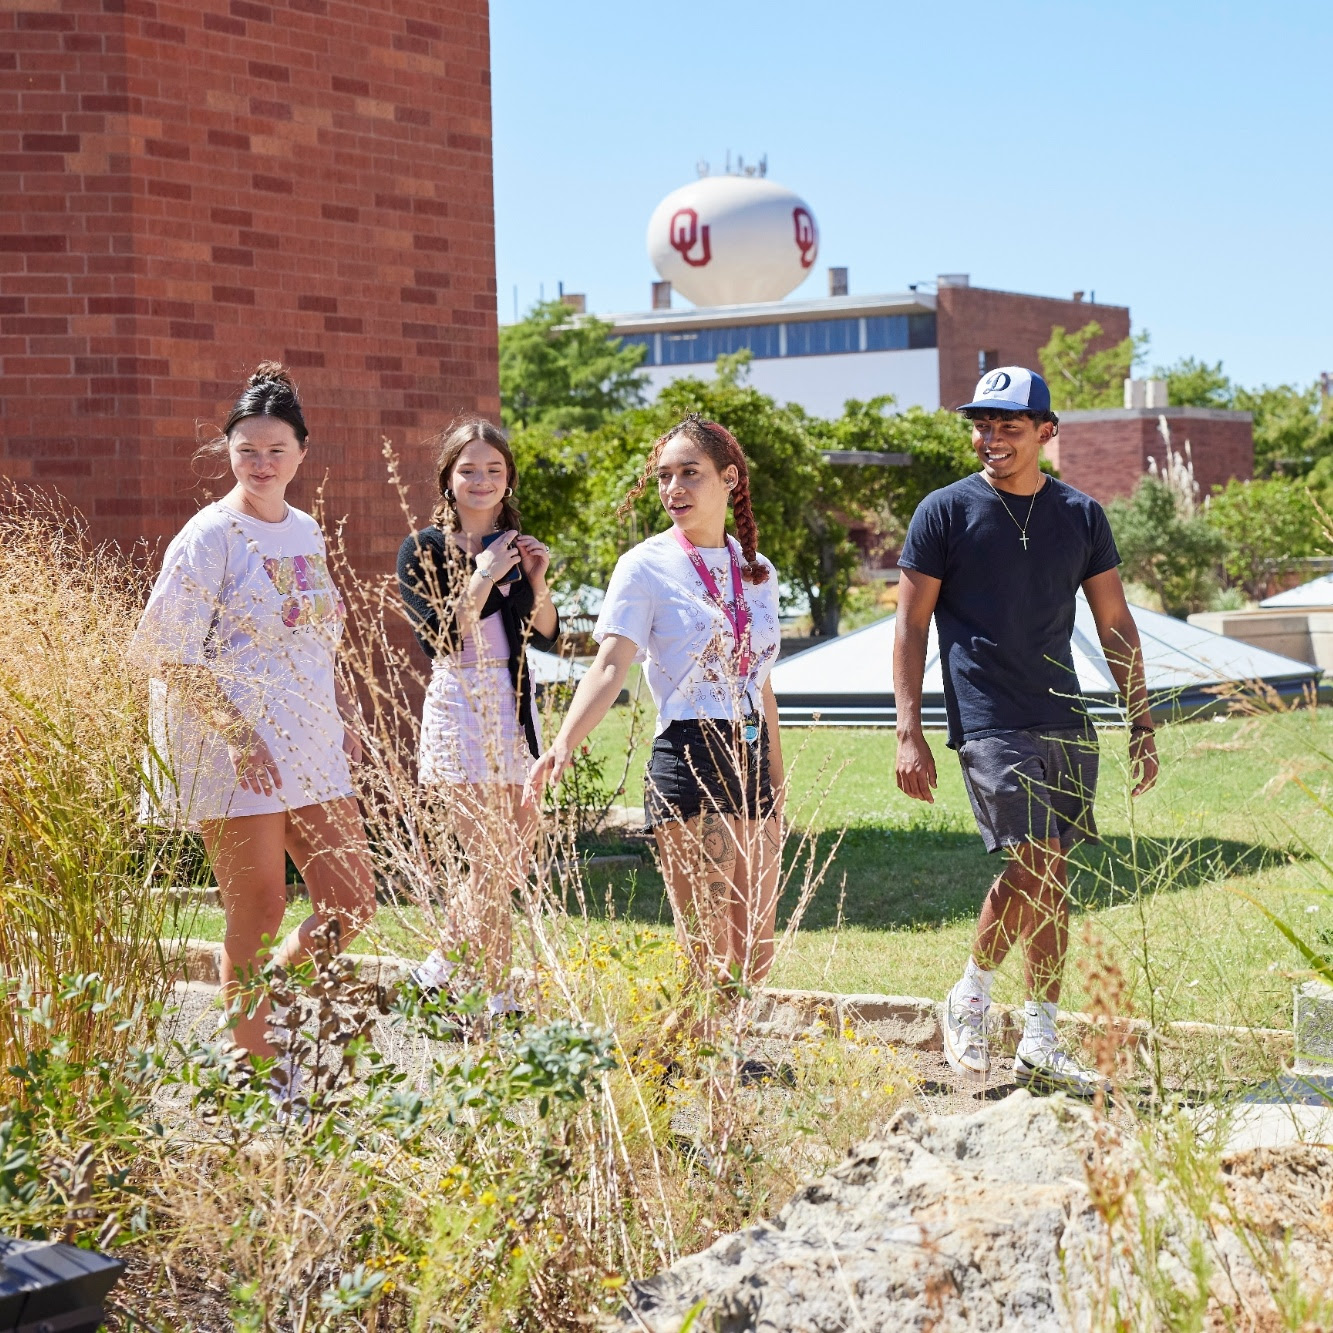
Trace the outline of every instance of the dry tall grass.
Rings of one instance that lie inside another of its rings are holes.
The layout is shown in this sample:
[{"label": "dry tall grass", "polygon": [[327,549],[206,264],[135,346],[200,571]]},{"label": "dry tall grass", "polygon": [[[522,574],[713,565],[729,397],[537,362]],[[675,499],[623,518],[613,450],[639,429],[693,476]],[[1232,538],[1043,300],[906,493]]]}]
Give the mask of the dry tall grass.
[{"label": "dry tall grass", "polygon": [[[339,1043],[336,1096],[314,1079],[284,1119],[248,1065],[211,1041],[172,1048],[135,1014],[169,998],[172,973],[164,887],[185,877],[178,860],[190,843],[151,832],[138,819],[146,764],[145,686],[126,654],[145,588],[129,564],[110,550],[90,550],[76,522],[13,495],[0,519],[0,868],[0,957],[6,1049],[28,1065],[0,1095],[0,1230],[72,1236],[118,1248],[133,1270],[119,1297],[119,1326],[167,1329],[571,1329],[616,1306],[623,1284],[771,1211],[807,1172],[828,1166],[910,1094],[910,1074],[889,1054],[827,1035],[792,1052],[796,1087],[757,1090],[741,1080],[745,994],[697,1038],[701,998],[678,951],[620,921],[585,929],[588,894],[576,841],[581,811],[553,812],[513,908],[529,1013],[525,1026],[441,1043],[441,1015],[380,993],[374,1003],[394,1012],[365,1027],[366,993],[331,959],[273,983],[314,997],[301,1011],[319,1041],[295,1043],[300,1064],[326,1039]],[[341,666],[366,703],[368,762],[358,775],[383,898],[423,908],[433,944],[469,867],[439,818],[438,800],[416,787],[409,677],[419,669],[393,623],[401,612],[385,581],[359,583],[339,570],[352,622]],[[825,868],[811,850],[797,860],[785,892],[807,900]],[[62,979],[93,972],[111,986],[62,986]]]},{"label": "dry tall grass", "polygon": [[[127,659],[126,649],[141,606],[142,583],[126,559],[110,547],[91,548],[78,522],[49,503],[11,490],[0,495],[0,976],[9,988],[25,980],[38,996],[54,994],[64,978],[95,973],[122,994],[121,1005],[153,1007],[170,989],[164,898],[149,887],[172,879],[188,844],[149,833],[138,821],[141,781],[148,756],[144,684]],[[107,1015],[85,1013],[69,1037],[82,1052],[114,1052],[126,1039]],[[0,1004],[0,1028],[7,1051],[23,1058],[27,1050],[26,1032],[12,1020],[12,1006]]]}]

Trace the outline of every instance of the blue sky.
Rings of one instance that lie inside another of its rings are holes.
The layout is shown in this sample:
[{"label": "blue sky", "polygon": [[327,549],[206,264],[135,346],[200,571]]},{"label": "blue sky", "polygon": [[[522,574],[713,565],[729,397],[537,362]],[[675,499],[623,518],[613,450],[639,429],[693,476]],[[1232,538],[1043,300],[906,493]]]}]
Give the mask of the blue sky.
[{"label": "blue sky", "polygon": [[515,285],[521,310],[562,281],[599,312],[644,309],[654,274],[643,245],[647,218],[664,193],[692,179],[700,157],[720,168],[728,149],[751,160],[766,152],[771,176],[806,197],[821,227],[820,263],[796,296],[822,296],[826,265],[848,265],[853,293],[893,291],[943,272],[969,272],[975,285],[1062,296],[1078,288],[1131,308],[1134,326],[1151,333],[1150,365],[1190,354],[1216,361],[1243,384],[1310,380],[1333,365],[1333,126],[1327,62],[1333,46],[1333,5],[1177,3],[813,3],[713,1],[492,0],[492,57],[499,303],[502,321],[512,319]]}]

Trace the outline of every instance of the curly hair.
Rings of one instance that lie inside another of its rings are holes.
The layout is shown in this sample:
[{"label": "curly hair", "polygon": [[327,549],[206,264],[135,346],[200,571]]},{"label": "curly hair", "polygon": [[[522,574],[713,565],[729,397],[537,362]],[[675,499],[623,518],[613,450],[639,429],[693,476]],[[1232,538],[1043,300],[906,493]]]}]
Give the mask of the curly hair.
[{"label": "curly hair", "polygon": [[753,512],[748,465],[744,453],[736,439],[726,428],[695,413],[691,413],[654,442],[642,472],[616,511],[620,517],[626,516],[643,493],[654,474],[664,448],[677,435],[683,434],[701,449],[720,473],[729,465],[737,469],[737,482],[729,495],[736,535],[740,543],[744,563],[741,575],[745,581],[755,585],[764,583],[769,575],[769,568],[757,560],[758,531]]},{"label": "curly hair", "polygon": [[[473,441],[482,441],[497,451],[506,463],[506,488],[512,492],[517,486],[516,464],[505,436],[494,424],[480,417],[466,417],[456,422],[442,433],[438,440],[436,471],[439,497],[432,515],[432,522],[446,532],[458,531],[459,525],[457,507],[449,484],[452,473],[463,450]],[[510,494],[502,499],[497,530],[520,530],[519,508]]]}]

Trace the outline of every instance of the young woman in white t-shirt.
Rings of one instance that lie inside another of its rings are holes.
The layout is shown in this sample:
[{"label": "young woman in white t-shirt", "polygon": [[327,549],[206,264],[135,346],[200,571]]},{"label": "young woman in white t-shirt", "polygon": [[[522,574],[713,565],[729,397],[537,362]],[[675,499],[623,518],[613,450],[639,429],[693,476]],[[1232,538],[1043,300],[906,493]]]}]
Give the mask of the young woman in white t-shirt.
[{"label": "young woman in white t-shirt", "polygon": [[[631,663],[642,661],[659,718],[646,779],[646,821],[654,830],[681,941],[702,980],[712,984],[757,984],[772,967],[780,854],[783,769],[776,703],[768,678],[779,644],[778,596],[773,568],[756,550],[757,532],[750,499],[747,461],[733,436],[720,425],[693,414],[656,441],[626,508],[653,478],[672,526],[631,549],[616,564],[594,635],[601,645],[596,661],[580,683],[560,733],[533,770],[530,783],[538,791],[558,777],[619,694]],[[728,507],[734,514],[736,538],[725,534]]]},{"label": "young woman in white t-shirt", "polygon": [[186,826],[201,829],[227,917],[221,965],[224,1000],[235,1013],[235,1042],[255,1055],[268,1056],[267,1002],[251,1012],[241,1000],[245,982],[263,961],[264,940],[277,938],[286,907],[285,858],[289,852],[310,892],[313,911],[271,954],[276,962],[294,961],[306,951],[314,927],[336,917],[344,945],[370,919],[375,903],[373,872],[348,764],[361,756],[353,725],[355,706],[335,681],[334,660],[346,613],[328,571],[324,536],[311,516],[285,503],[285,493],[306,458],[308,433],[294,384],[280,364],[261,363],[231,410],[214,449],[225,450],[236,485],[221,499],[198,512],[170,543],[136,635],[136,648],[151,670],[151,722],[155,747],[169,767],[149,799]]}]

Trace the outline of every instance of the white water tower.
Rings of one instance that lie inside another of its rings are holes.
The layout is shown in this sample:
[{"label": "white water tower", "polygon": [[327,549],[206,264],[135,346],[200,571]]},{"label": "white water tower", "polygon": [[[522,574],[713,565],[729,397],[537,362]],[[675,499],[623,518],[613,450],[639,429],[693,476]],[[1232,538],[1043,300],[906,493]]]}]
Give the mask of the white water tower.
[{"label": "white water tower", "polygon": [[818,255],[818,231],[812,210],[798,195],[761,174],[705,176],[668,194],[655,209],[647,229],[647,251],[660,276],[697,307],[779,301],[800,285],[812,271]]}]

